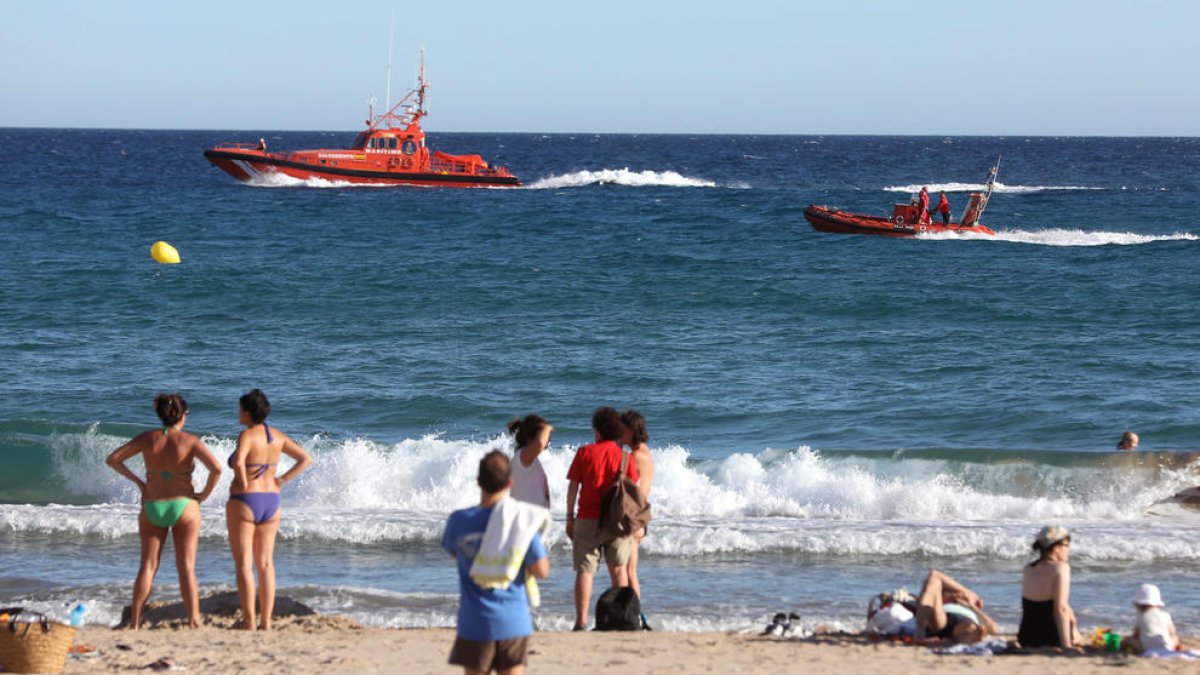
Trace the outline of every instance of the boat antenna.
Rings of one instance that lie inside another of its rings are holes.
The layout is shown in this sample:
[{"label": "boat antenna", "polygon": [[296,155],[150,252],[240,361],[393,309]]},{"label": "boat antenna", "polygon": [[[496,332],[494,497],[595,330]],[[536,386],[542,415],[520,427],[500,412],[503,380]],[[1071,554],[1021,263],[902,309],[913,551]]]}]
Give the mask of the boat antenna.
[{"label": "boat antenna", "polygon": [[390,17],[389,26],[389,41],[387,67],[387,81],[385,105],[385,110],[391,111],[390,99],[391,77],[393,54],[394,24],[394,11]]},{"label": "boat antenna", "polygon": [[425,49],[423,46],[420,51],[420,76],[419,74],[420,83],[418,91],[418,109],[424,117],[425,113],[425,91],[427,84],[425,73]]}]

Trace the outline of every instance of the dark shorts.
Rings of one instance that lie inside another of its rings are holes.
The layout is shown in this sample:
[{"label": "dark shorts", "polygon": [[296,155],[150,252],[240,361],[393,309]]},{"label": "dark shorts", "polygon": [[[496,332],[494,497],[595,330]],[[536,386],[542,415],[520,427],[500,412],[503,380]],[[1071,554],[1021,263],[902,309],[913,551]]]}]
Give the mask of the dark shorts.
[{"label": "dark shorts", "polygon": [[467,640],[460,637],[456,638],[449,656],[449,664],[485,672],[508,669],[526,664],[529,636],[524,636],[519,638],[486,642]]}]

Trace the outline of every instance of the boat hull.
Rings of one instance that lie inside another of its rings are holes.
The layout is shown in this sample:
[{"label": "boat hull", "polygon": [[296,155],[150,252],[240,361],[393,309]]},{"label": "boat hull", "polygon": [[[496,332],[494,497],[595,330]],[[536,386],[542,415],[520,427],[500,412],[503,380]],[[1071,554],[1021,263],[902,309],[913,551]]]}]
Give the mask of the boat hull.
[{"label": "boat hull", "polygon": [[343,159],[334,162],[338,165],[316,164],[309,157],[302,155],[291,156],[250,149],[217,148],[204,151],[205,157],[215,166],[240,181],[246,182],[271,174],[279,174],[302,180],[317,179],[366,185],[394,185],[454,187],[514,187],[522,185],[519,179],[511,175],[471,173],[466,171],[409,169],[401,165],[389,166],[387,162],[375,158],[359,160]]},{"label": "boat hull", "polygon": [[811,205],[804,210],[804,216],[814,230],[831,233],[875,235],[902,238],[910,238],[920,235],[950,232],[957,233],[971,233],[991,236],[996,233],[984,225],[965,226],[958,223],[917,223],[907,222],[903,219],[891,219],[848,212],[823,206]]}]

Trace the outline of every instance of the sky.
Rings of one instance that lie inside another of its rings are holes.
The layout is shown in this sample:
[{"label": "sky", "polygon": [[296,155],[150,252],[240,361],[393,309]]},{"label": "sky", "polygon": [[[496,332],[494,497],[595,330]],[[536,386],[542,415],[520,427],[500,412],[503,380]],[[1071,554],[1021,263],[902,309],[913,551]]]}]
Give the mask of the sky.
[{"label": "sky", "polygon": [[604,2],[443,0],[436,2],[333,0],[203,0],[0,0],[0,127],[44,127],[257,130],[357,130],[363,126],[371,96],[384,106],[391,34],[392,102],[414,85],[421,47],[426,49],[430,92],[426,131],[622,133],[1200,136],[1200,3],[1193,0],[842,0],[608,0]]}]

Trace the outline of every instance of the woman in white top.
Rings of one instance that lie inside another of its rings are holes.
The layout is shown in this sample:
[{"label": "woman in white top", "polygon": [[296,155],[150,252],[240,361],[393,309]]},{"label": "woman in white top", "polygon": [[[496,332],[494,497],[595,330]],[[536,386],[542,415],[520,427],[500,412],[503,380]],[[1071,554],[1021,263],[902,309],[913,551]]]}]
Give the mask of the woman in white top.
[{"label": "woman in white top", "polygon": [[511,470],[512,487],[509,494],[516,499],[547,508],[551,507],[547,475],[538,457],[549,445],[554,427],[538,414],[530,414],[523,418],[515,419],[507,425],[508,431],[514,435],[517,448],[514,454]]},{"label": "woman in white top", "polygon": [[[648,445],[648,435],[644,418],[637,410],[629,409],[622,414],[622,421],[625,427],[623,442],[631,451],[631,458],[636,464],[639,476],[638,486],[644,500],[648,500],[654,477],[654,464]],[[647,531],[643,527],[633,534],[633,544],[627,567],[630,586],[640,599],[641,595],[637,571],[640,544]]]}]

